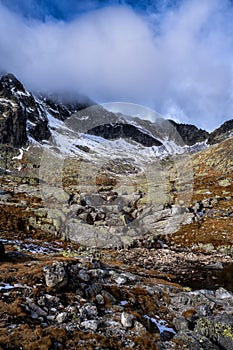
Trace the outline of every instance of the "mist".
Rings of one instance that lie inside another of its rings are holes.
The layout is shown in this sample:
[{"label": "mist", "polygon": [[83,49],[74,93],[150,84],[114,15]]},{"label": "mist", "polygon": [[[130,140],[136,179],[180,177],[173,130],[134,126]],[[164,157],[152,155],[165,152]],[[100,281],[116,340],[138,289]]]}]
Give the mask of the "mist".
[{"label": "mist", "polygon": [[0,73],[11,72],[24,83],[25,87],[35,92],[68,94],[74,96],[83,94],[99,103],[112,102],[127,102],[141,104],[154,109],[162,115],[182,122],[191,123],[211,131],[224,121],[233,117],[233,5],[227,0],[180,1],[176,7],[166,7],[162,12],[148,11],[142,13],[127,5],[110,5],[96,9],[91,5],[85,13],[81,12],[69,20],[49,16],[43,19],[32,16],[24,16],[4,6],[4,2],[0,0]]}]

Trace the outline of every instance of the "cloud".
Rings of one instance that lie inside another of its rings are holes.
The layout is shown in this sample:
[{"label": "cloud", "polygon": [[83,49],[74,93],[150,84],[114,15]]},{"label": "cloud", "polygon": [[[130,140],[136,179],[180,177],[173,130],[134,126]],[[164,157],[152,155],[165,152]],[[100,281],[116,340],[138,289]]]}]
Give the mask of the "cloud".
[{"label": "cloud", "polygon": [[[204,0],[200,2],[193,0],[180,1],[176,7],[168,6],[160,12],[155,12],[148,8],[147,13],[138,13],[128,6],[108,6],[80,15],[80,8],[78,17],[67,22],[50,17],[42,21],[34,16],[25,18],[0,4],[0,72],[13,72],[30,89],[46,92],[55,91],[72,94],[83,93],[100,102],[124,101],[142,104],[153,108],[162,114],[174,117],[180,121],[194,123],[203,128],[211,129],[221,124],[224,120],[233,116],[233,40],[232,36],[233,10],[231,3],[227,0]],[[90,9],[94,8],[94,2],[90,1]],[[36,2],[30,0],[31,7]]]}]

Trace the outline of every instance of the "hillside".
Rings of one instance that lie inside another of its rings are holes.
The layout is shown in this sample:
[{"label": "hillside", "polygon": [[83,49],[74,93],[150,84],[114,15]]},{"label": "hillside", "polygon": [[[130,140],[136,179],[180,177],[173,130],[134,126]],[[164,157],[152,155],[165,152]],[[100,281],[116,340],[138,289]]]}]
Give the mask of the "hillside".
[{"label": "hillside", "polygon": [[179,350],[220,349],[233,349],[233,285],[232,281],[233,229],[233,139],[224,127],[218,130],[221,141],[209,146],[211,134],[192,126],[157,119],[153,122],[123,113],[114,113],[101,106],[94,106],[91,101],[66,103],[36,96],[27,90],[12,75],[1,78],[0,93],[1,158],[0,221],[0,267],[1,271],[0,290],[0,349],[175,349]]}]

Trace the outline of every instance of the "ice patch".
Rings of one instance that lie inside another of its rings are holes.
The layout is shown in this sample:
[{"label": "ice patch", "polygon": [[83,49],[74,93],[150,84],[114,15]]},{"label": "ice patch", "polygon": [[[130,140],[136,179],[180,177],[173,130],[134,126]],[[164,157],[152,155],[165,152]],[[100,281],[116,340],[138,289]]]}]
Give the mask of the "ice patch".
[{"label": "ice patch", "polygon": [[157,318],[153,318],[146,315],[145,314],[144,318],[152,320],[150,321],[154,323],[155,323],[158,328],[160,333],[163,333],[165,331],[175,334],[176,334],[175,330],[172,328],[167,326],[167,322],[164,320]]},{"label": "ice patch", "polygon": [[12,158],[12,160],[18,159],[16,160],[22,160],[23,154],[23,152],[24,154],[23,149],[20,148],[19,150],[20,154],[19,155]]}]

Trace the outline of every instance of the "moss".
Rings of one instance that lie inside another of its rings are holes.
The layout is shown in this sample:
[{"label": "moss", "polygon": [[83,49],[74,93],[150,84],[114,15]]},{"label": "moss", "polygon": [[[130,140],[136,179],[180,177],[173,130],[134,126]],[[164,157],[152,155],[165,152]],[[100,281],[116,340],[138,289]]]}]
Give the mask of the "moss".
[{"label": "moss", "polygon": [[231,327],[229,326],[225,326],[225,330],[224,328],[222,333],[224,337],[228,337],[229,338],[233,341],[233,332]]}]

